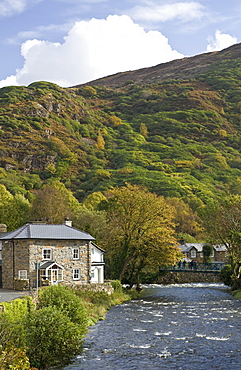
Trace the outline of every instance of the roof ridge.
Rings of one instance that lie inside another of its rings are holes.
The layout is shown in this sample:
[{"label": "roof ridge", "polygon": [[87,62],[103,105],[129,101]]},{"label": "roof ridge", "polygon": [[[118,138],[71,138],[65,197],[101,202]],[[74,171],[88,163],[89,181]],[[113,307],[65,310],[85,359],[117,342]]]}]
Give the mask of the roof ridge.
[{"label": "roof ridge", "polygon": [[14,238],[20,234],[26,227],[27,229],[27,227],[29,224],[28,223],[22,226],[17,230],[19,230],[14,236]]},{"label": "roof ridge", "polygon": [[28,224],[26,224],[27,228],[27,233],[29,238],[31,238],[31,226],[28,222]]}]

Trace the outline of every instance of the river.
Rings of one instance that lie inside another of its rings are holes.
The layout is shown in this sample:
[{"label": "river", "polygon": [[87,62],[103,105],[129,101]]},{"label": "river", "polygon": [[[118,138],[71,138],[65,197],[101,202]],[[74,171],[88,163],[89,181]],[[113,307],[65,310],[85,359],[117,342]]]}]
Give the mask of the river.
[{"label": "river", "polygon": [[107,314],[105,319],[89,329],[84,345],[83,353],[77,357],[74,363],[64,369],[73,370],[152,370],[158,369],[179,370],[207,370],[211,369],[224,370],[241,370],[241,301],[237,300],[230,295],[222,284],[192,283],[188,284],[154,285],[146,287],[142,299],[129,301],[121,305],[113,307]]}]

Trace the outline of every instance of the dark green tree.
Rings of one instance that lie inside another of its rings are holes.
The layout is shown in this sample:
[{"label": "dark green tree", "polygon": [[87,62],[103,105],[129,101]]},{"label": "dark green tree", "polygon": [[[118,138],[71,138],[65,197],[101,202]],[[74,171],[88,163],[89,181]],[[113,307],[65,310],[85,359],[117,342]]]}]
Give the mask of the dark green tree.
[{"label": "dark green tree", "polygon": [[213,249],[213,247],[209,244],[204,244],[203,247],[202,251],[203,253],[203,262],[206,263],[210,263],[211,261],[211,256]]}]

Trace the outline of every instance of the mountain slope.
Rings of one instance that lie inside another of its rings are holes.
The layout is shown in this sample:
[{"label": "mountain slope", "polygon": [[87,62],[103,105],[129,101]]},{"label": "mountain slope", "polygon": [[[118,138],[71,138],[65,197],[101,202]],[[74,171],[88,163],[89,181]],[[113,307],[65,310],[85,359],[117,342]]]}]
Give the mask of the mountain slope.
[{"label": "mountain slope", "polygon": [[59,178],[74,194],[81,202],[90,192],[107,190],[111,186],[122,185],[126,182],[144,185],[152,191],[165,196],[180,197],[194,209],[212,199],[231,192],[241,194],[241,126],[240,122],[241,100],[241,45],[238,44],[220,52],[209,53],[187,58],[132,72],[121,73],[67,89],[45,82],[37,82],[25,87],[8,87],[0,89],[0,132],[1,136],[0,157],[0,180],[12,193],[21,192],[26,194],[53,178]]},{"label": "mountain slope", "polygon": [[[130,81],[132,81],[138,84],[151,84],[155,82],[160,82],[173,79],[188,79],[195,78],[199,75],[206,72],[213,64],[226,60],[241,58],[241,47],[239,43],[230,47],[219,52],[204,53],[196,56],[179,59],[169,62],[160,64],[156,66],[122,73],[118,73],[113,75],[95,80],[87,83],[87,85],[94,86],[118,87]],[[81,86],[78,85],[74,87]]]}]

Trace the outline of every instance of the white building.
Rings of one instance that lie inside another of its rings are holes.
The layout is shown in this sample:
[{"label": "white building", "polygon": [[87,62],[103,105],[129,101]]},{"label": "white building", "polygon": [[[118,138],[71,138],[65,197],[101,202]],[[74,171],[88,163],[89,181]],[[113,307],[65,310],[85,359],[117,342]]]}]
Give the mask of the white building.
[{"label": "white building", "polygon": [[92,241],[91,244],[91,283],[104,283],[104,263],[103,258],[104,250],[103,250],[95,244]]}]

